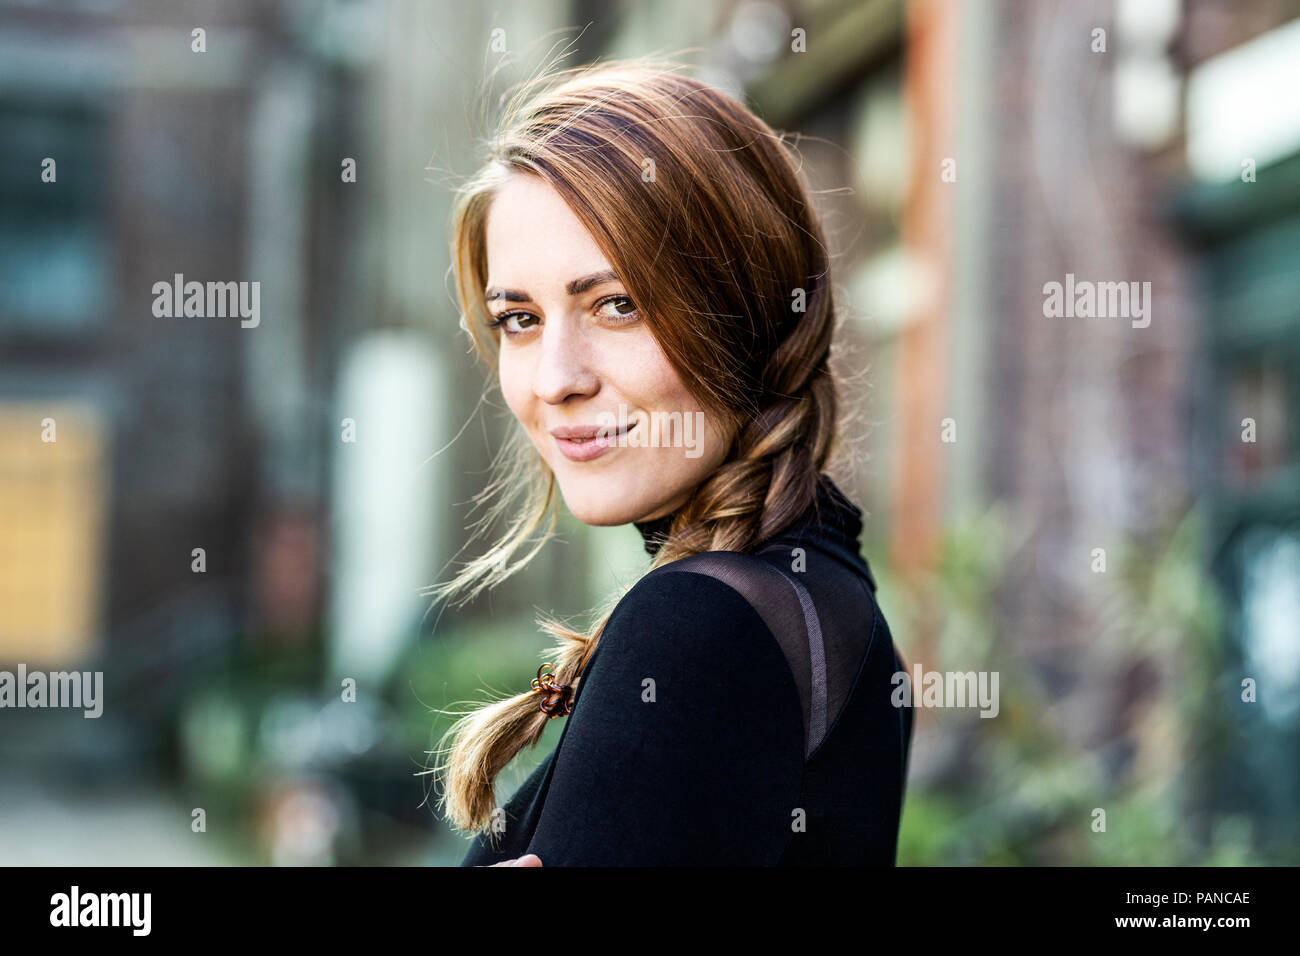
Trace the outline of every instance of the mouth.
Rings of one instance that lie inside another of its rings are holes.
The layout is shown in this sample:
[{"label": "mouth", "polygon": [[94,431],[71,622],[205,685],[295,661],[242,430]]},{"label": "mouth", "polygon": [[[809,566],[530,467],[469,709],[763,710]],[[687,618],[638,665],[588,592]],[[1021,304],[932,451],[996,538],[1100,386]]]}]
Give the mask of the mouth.
[{"label": "mouth", "polygon": [[622,437],[633,430],[639,422],[633,421],[615,430],[604,430],[599,426],[569,426],[553,429],[551,432],[561,453],[571,460],[578,461],[586,461],[594,459],[619,444]]}]

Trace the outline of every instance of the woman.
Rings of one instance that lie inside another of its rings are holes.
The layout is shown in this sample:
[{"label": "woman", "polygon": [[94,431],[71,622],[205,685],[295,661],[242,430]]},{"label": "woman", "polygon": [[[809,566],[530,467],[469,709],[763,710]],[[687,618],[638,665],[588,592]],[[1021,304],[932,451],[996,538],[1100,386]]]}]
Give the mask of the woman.
[{"label": "woman", "polygon": [[[442,805],[454,827],[478,832],[464,865],[893,864],[911,731],[910,712],[891,705],[892,675],[905,670],[874,597],[875,583],[858,549],[862,515],[827,475],[837,443],[837,391],[828,362],[836,316],[824,235],[793,156],[783,139],[732,97],[647,60],[570,70],[511,105],[486,167],[462,191],[454,213],[453,265],[463,324],[479,354],[494,365],[505,401],[520,425],[519,460],[505,467],[490,492],[526,494],[505,538],[438,590],[465,600],[503,580],[533,557],[555,523],[554,490],[578,519],[592,525],[636,524],[653,559],[646,574],[602,611],[590,633],[542,622],[561,642],[528,691],[468,714],[450,730]],[[494,778],[515,754],[536,742],[550,718],[567,720],[559,744],[502,808],[495,807]]]}]

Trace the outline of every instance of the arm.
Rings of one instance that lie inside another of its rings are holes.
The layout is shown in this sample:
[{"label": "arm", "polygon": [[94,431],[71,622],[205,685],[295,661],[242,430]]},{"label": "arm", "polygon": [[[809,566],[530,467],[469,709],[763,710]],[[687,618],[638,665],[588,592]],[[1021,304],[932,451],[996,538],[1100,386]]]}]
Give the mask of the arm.
[{"label": "arm", "polygon": [[792,811],[797,807],[802,779],[804,732],[799,693],[777,640],[747,601],[737,591],[710,576],[670,571],[640,581],[616,607],[582,683],[560,748],[545,805],[527,852],[538,855],[545,865],[774,865],[791,837]]}]

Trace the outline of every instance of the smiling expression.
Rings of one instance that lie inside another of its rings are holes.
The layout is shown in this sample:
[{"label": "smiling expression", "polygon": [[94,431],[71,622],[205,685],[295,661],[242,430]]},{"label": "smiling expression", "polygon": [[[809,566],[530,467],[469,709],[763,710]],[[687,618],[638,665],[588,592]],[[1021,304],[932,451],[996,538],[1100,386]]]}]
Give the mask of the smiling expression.
[{"label": "smiling expression", "polygon": [[[485,297],[499,340],[499,376],[505,401],[555,475],[567,506],[578,519],[590,525],[615,525],[667,515],[685,503],[692,490],[724,460],[727,443],[670,363],[627,290],[589,232],[552,186],[536,176],[513,172],[498,189],[488,216],[486,240],[489,275]],[[669,420],[687,422],[684,434],[658,428]]]}]

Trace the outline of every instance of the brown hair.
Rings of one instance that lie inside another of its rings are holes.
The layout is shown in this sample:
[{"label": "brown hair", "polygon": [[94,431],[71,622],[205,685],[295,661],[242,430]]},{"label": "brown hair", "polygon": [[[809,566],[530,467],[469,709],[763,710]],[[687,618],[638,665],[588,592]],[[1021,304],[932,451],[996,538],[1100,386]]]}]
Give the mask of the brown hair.
[{"label": "brown hair", "polygon": [[[478,355],[494,368],[498,343],[484,299],[487,269],[484,227],[495,190],[510,173],[536,175],[556,189],[590,233],[622,280],[667,358],[698,402],[734,437],[722,464],[693,490],[687,503],[672,516],[669,532],[650,568],[708,550],[750,551],[797,519],[815,500],[817,482],[837,445],[837,391],[828,360],[838,315],[823,232],[791,144],[735,99],[660,62],[625,60],[562,71],[529,83],[507,110],[484,168],[459,190],[453,216],[452,262],[463,325]],[[485,705],[459,719],[446,736],[442,809],[455,828],[477,831],[490,823],[496,776],[518,751],[537,742],[548,719],[534,693],[523,693]],[[500,498],[490,515],[515,515],[503,537],[432,593],[464,603],[529,563],[556,525],[556,478],[519,428],[496,461],[496,477],[479,499]],[[561,642],[553,653],[557,683],[573,686],[593,652],[619,594],[599,610],[590,632],[575,631],[550,618],[537,623]]]}]

